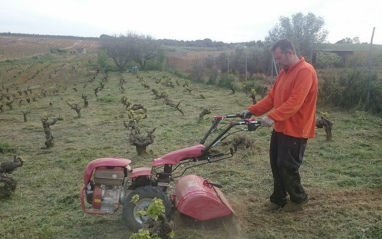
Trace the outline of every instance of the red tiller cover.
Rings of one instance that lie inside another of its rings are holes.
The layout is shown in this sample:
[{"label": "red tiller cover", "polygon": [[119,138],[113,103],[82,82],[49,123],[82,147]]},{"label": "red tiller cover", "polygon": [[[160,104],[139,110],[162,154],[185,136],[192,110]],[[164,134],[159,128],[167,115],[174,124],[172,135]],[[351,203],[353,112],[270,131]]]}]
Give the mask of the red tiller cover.
[{"label": "red tiller cover", "polygon": [[184,214],[201,221],[212,219],[229,215],[233,210],[224,196],[221,191],[217,188],[208,183],[208,180],[198,176],[194,175],[187,175],[182,178],[176,183],[173,197],[175,206],[180,213]]}]

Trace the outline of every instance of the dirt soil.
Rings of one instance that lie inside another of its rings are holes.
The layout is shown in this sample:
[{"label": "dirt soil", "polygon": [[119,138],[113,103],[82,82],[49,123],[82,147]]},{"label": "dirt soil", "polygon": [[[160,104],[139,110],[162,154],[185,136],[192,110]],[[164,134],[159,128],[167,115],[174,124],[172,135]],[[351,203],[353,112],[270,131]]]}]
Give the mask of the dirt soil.
[{"label": "dirt soil", "polygon": [[[360,211],[366,211],[371,213],[382,211],[382,189],[364,189],[366,190],[343,191],[335,191],[335,192],[320,190],[310,192],[310,199],[308,203],[304,205],[304,210],[292,213],[285,213],[278,211],[269,212],[264,209],[268,200],[250,197],[231,203],[231,205],[235,211],[235,215],[233,215],[223,218],[201,222],[180,214],[174,211],[174,220],[176,228],[181,228],[186,234],[188,227],[191,231],[197,229],[205,239],[210,235],[214,238],[238,238],[236,239],[248,238],[248,234],[252,235],[257,234],[252,231],[257,231],[261,235],[263,231],[269,233],[270,230],[278,231],[280,229],[270,228],[269,225],[289,225],[295,221],[306,221],[307,225],[305,233],[310,232],[317,235],[317,230],[325,225],[319,225],[318,221],[322,221],[322,217],[349,217],[349,213],[355,220],[362,220],[360,215],[356,213]],[[177,234],[177,238],[190,238],[183,234]],[[333,225],[333,229],[324,228],[325,231],[338,229]],[[366,225],[362,230],[373,230]],[[379,220],[382,220],[382,215],[379,215]],[[282,235],[274,234],[278,238]],[[297,232],[292,231],[290,236]],[[283,236],[289,236],[284,233]]]}]

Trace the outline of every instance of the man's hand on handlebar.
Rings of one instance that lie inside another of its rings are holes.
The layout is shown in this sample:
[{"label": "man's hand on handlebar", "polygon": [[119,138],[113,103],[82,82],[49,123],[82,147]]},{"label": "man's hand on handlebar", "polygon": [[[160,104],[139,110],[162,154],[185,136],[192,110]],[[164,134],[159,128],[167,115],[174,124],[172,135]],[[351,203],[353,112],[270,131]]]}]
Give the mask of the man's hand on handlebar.
[{"label": "man's hand on handlebar", "polygon": [[269,116],[264,116],[261,121],[261,126],[265,127],[269,127],[273,125],[271,124],[274,124],[274,120],[268,117]]},{"label": "man's hand on handlebar", "polygon": [[244,112],[240,114],[240,118],[245,119],[249,119],[252,115],[252,113],[250,111],[246,110]]}]

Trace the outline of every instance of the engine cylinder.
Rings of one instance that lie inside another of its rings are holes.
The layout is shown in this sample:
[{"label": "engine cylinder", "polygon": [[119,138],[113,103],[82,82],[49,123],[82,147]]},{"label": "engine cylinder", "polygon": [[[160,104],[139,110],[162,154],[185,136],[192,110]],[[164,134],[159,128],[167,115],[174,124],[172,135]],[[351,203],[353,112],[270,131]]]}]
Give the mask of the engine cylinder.
[{"label": "engine cylinder", "polygon": [[98,209],[107,213],[113,213],[119,208],[119,204],[123,201],[125,193],[124,192],[124,182],[125,172],[123,167],[100,167],[95,170],[94,175],[94,185],[89,184],[88,188],[92,188],[93,189],[87,192],[87,196],[92,198],[91,203],[94,209]]}]

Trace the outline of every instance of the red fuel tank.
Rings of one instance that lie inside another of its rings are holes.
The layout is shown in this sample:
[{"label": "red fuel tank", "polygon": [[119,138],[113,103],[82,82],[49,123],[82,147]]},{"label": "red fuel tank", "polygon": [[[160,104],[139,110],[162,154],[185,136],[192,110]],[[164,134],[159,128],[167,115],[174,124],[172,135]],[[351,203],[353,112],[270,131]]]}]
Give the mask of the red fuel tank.
[{"label": "red fuel tank", "polygon": [[188,175],[183,177],[176,183],[173,196],[174,204],[180,213],[184,214],[201,221],[226,216],[232,213],[233,211],[231,207],[220,190],[214,186],[210,184],[208,180],[198,176],[194,175]]}]

